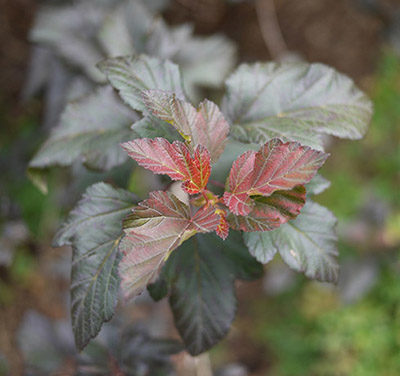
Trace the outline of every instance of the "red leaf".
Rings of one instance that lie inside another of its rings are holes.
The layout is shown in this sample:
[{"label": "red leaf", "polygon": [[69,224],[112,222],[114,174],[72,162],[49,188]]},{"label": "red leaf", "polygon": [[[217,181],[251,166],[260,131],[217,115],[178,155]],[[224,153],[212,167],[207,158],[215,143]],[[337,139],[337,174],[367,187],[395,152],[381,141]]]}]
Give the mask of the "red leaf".
[{"label": "red leaf", "polygon": [[193,142],[193,146],[202,145],[208,149],[210,153],[212,161],[215,162],[222,153],[225,147],[226,140],[229,130],[229,126],[222,114],[217,105],[207,100],[203,101],[197,109],[187,102],[180,100],[172,93],[159,90],[148,90],[143,93],[143,97],[147,108],[155,116],[169,123],[175,127],[185,140]]},{"label": "red leaf", "polygon": [[[256,151],[247,151],[236,159],[233,164],[230,172],[229,181],[229,186],[233,193],[229,192],[224,192],[224,201],[231,211],[236,214],[246,215],[250,213],[252,202],[246,190],[252,177],[256,154]],[[234,193],[236,192],[245,191],[242,193]]]},{"label": "red leaf", "polygon": [[301,208],[304,206],[306,198],[306,191],[304,186],[299,186],[287,191],[277,191],[268,197],[259,197],[254,200],[254,206],[251,212],[245,216],[237,216],[231,213],[228,216],[228,221],[231,227],[236,230],[240,230],[249,232],[256,231],[269,231],[279,227],[281,225],[292,219],[296,218],[300,213]]},{"label": "red leaf", "polygon": [[278,190],[289,190],[298,185],[304,184],[310,181],[329,155],[319,151],[314,150],[309,147],[301,145],[295,142],[287,142],[285,143],[278,139],[272,139],[263,146],[257,153],[250,151],[243,154],[233,163],[229,178],[229,186],[230,192],[224,193],[224,202],[235,215],[247,215],[251,212],[253,202],[250,196],[260,195],[265,196],[269,196],[274,192]]},{"label": "red leaf", "polygon": [[193,158],[187,158],[190,163],[189,167],[190,179],[183,183],[184,190],[190,194],[200,193],[207,185],[210,175],[211,171],[210,162],[210,155],[207,149],[201,145],[198,145],[195,150]]},{"label": "red leaf", "polygon": [[216,213],[214,208],[211,206],[203,206],[195,214],[192,219],[193,225],[198,232],[208,232],[213,231],[217,229],[220,223],[220,216]]},{"label": "red leaf", "polygon": [[192,218],[189,207],[170,193],[161,191],[151,192],[149,199],[140,203],[124,221],[124,229],[125,235],[120,244],[120,250],[123,256],[119,266],[119,270],[121,278],[121,287],[125,297],[132,297],[141,293],[144,289],[157,275],[167,256],[183,242],[198,232],[210,232],[216,230],[219,223],[219,216],[215,214],[213,208],[201,208]]},{"label": "red leaf", "polygon": [[129,156],[135,160],[141,166],[148,169],[157,174],[167,174],[171,179],[184,181],[183,187],[188,193],[192,194],[201,192],[207,185],[211,170],[210,163],[210,155],[207,149],[200,145],[196,147],[193,158],[186,144],[179,141],[175,141],[171,144],[166,139],[160,138],[151,139],[146,138],[132,140],[121,145],[127,152]]}]

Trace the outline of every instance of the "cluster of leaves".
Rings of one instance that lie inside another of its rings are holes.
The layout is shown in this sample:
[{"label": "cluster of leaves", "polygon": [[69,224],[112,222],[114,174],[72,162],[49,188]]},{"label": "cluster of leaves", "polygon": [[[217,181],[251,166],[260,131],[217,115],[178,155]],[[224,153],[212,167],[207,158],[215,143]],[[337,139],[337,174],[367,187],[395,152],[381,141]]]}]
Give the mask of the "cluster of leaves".
[{"label": "cluster of leaves", "polygon": [[[30,34],[30,39],[41,47],[34,53],[30,77],[26,90],[28,96],[34,94],[47,85],[48,114],[46,123],[59,124],[52,130],[49,138],[30,163],[30,175],[42,191],[46,191],[45,170],[55,166],[69,166],[75,162],[81,162],[90,169],[105,171],[124,162],[125,158],[115,145],[122,141],[131,139],[136,136],[129,126],[140,117],[135,112],[125,106],[113,92],[104,86],[106,78],[95,66],[99,61],[109,56],[122,56],[142,53],[176,62],[181,67],[187,90],[192,99],[198,98],[201,87],[218,88],[232,69],[235,61],[236,49],[233,43],[222,35],[203,37],[193,35],[193,27],[189,24],[170,27],[156,14],[165,7],[167,1],[153,0],[106,0],[99,2],[81,0],[71,4],[61,5],[45,5],[40,10]],[[144,62],[143,69],[156,63],[149,61]],[[66,102],[72,101],[63,112],[60,119],[60,112],[64,109]],[[106,150],[99,155],[99,149]]]},{"label": "cluster of leaves", "polygon": [[[165,0],[107,0],[95,3],[87,0],[81,0],[73,4],[68,3],[63,6],[45,5],[39,12],[30,36],[32,41],[43,46],[48,46],[58,56],[74,67],[79,69],[86,77],[96,82],[104,83],[104,77],[95,67],[96,63],[106,56],[120,56],[144,53],[164,59],[169,59],[177,63],[181,66],[189,93],[194,93],[196,85],[218,87],[223,83],[224,78],[234,64],[235,47],[232,42],[220,35],[205,37],[194,36],[192,25],[186,24],[173,27],[169,27],[157,13],[164,9],[169,2]],[[216,50],[220,51],[219,55],[211,52]],[[42,77],[37,73],[34,77]]]},{"label": "cluster of leaves", "polygon": [[126,376],[163,375],[174,375],[170,360],[170,356],[180,352],[182,348],[182,344],[175,340],[151,337],[145,327],[141,325],[126,325],[121,321],[114,321],[106,325],[97,339],[90,344],[82,353],[78,354],[74,346],[68,323],[63,320],[54,321],[34,311],[29,311],[25,315],[17,334],[17,340],[24,359],[26,375],[33,376],[47,374],[90,375],[117,375]]},{"label": "cluster of leaves", "polygon": [[[323,136],[328,135],[357,139],[364,134],[371,115],[371,103],[350,79],[321,64],[265,64],[241,65],[227,81],[221,109],[207,99],[195,107],[187,100],[179,68],[170,62],[142,56],[109,58],[97,65],[130,109],[144,115],[124,134],[115,118],[98,115],[98,109],[88,106],[70,119],[75,125],[58,128],[67,134],[66,140],[72,140],[71,156],[84,155],[86,164],[105,160],[113,164],[129,156],[143,167],[181,182],[182,193],[179,198],[167,190],[151,192],[148,199],[138,204],[135,195],[101,182],[90,187],[55,237],[55,245],[72,245],[73,253],[71,290],[73,327],[77,346],[82,349],[99,331],[103,322],[109,320],[114,312],[120,285],[125,299],[136,296],[149,287],[152,297],[157,300],[168,295],[177,328],[188,351],[195,355],[207,350],[225,336],[234,317],[236,305],[234,279],[256,279],[262,274],[262,263],[268,263],[278,251],[289,266],[321,281],[336,281],[338,272],[334,228],[336,220],[329,211],[305,197],[323,191],[330,184],[316,173],[328,156],[323,150]],[[47,167],[46,162],[57,155],[63,160],[52,140],[36,156],[30,167]],[[81,144],[73,136],[73,130],[88,128]],[[225,192],[208,190],[208,183],[225,186]],[[106,125],[92,137],[91,132],[99,121]],[[101,88],[103,94],[114,95],[109,89]],[[105,100],[104,107],[114,102]]]}]

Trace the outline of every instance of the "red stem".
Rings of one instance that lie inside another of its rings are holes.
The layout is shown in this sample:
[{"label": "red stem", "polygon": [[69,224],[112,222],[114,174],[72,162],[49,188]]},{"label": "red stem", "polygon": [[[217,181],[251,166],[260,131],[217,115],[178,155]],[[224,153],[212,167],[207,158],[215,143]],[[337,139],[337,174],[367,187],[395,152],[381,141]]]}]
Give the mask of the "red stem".
[{"label": "red stem", "polygon": [[225,185],[223,183],[213,180],[209,180],[209,183],[213,184],[213,185],[221,188],[225,188]]}]

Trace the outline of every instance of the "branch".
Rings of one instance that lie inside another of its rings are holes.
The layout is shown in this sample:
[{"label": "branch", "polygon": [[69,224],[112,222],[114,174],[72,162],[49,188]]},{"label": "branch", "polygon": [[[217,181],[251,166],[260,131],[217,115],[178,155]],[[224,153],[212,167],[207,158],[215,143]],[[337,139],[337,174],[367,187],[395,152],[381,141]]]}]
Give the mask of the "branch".
[{"label": "branch", "polygon": [[255,4],[259,26],[261,31],[262,36],[267,47],[271,55],[274,60],[281,60],[288,52],[288,48],[286,44],[280,29],[275,9],[274,0],[256,0]]}]

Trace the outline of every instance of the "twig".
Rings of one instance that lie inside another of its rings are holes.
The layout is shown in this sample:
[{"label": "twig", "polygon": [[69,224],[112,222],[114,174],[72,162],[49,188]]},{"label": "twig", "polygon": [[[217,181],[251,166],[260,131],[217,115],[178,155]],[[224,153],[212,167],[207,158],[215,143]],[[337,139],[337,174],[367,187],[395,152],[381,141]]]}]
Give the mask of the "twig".
[{"label": "twig", "polygon": [[224,188],[225,188],[225,185],[222,183],[221,182],[210,179],[209,182],[211,184],[217,187]]},{"label": "twig", "polygon": [[208,352],[206,352],[194,358],[195,369],[196,371],[196,376],[212,376],[212,372],[211,363]]},{"label": "twig", "polygon": [[283,37],[278,21],[274,4],[274,0],[256,0],[255,4],[257,15],[258,21],[263,39],[271,55],[274,60],[281,60],[283,56],[287,55],[288,48]]}]

